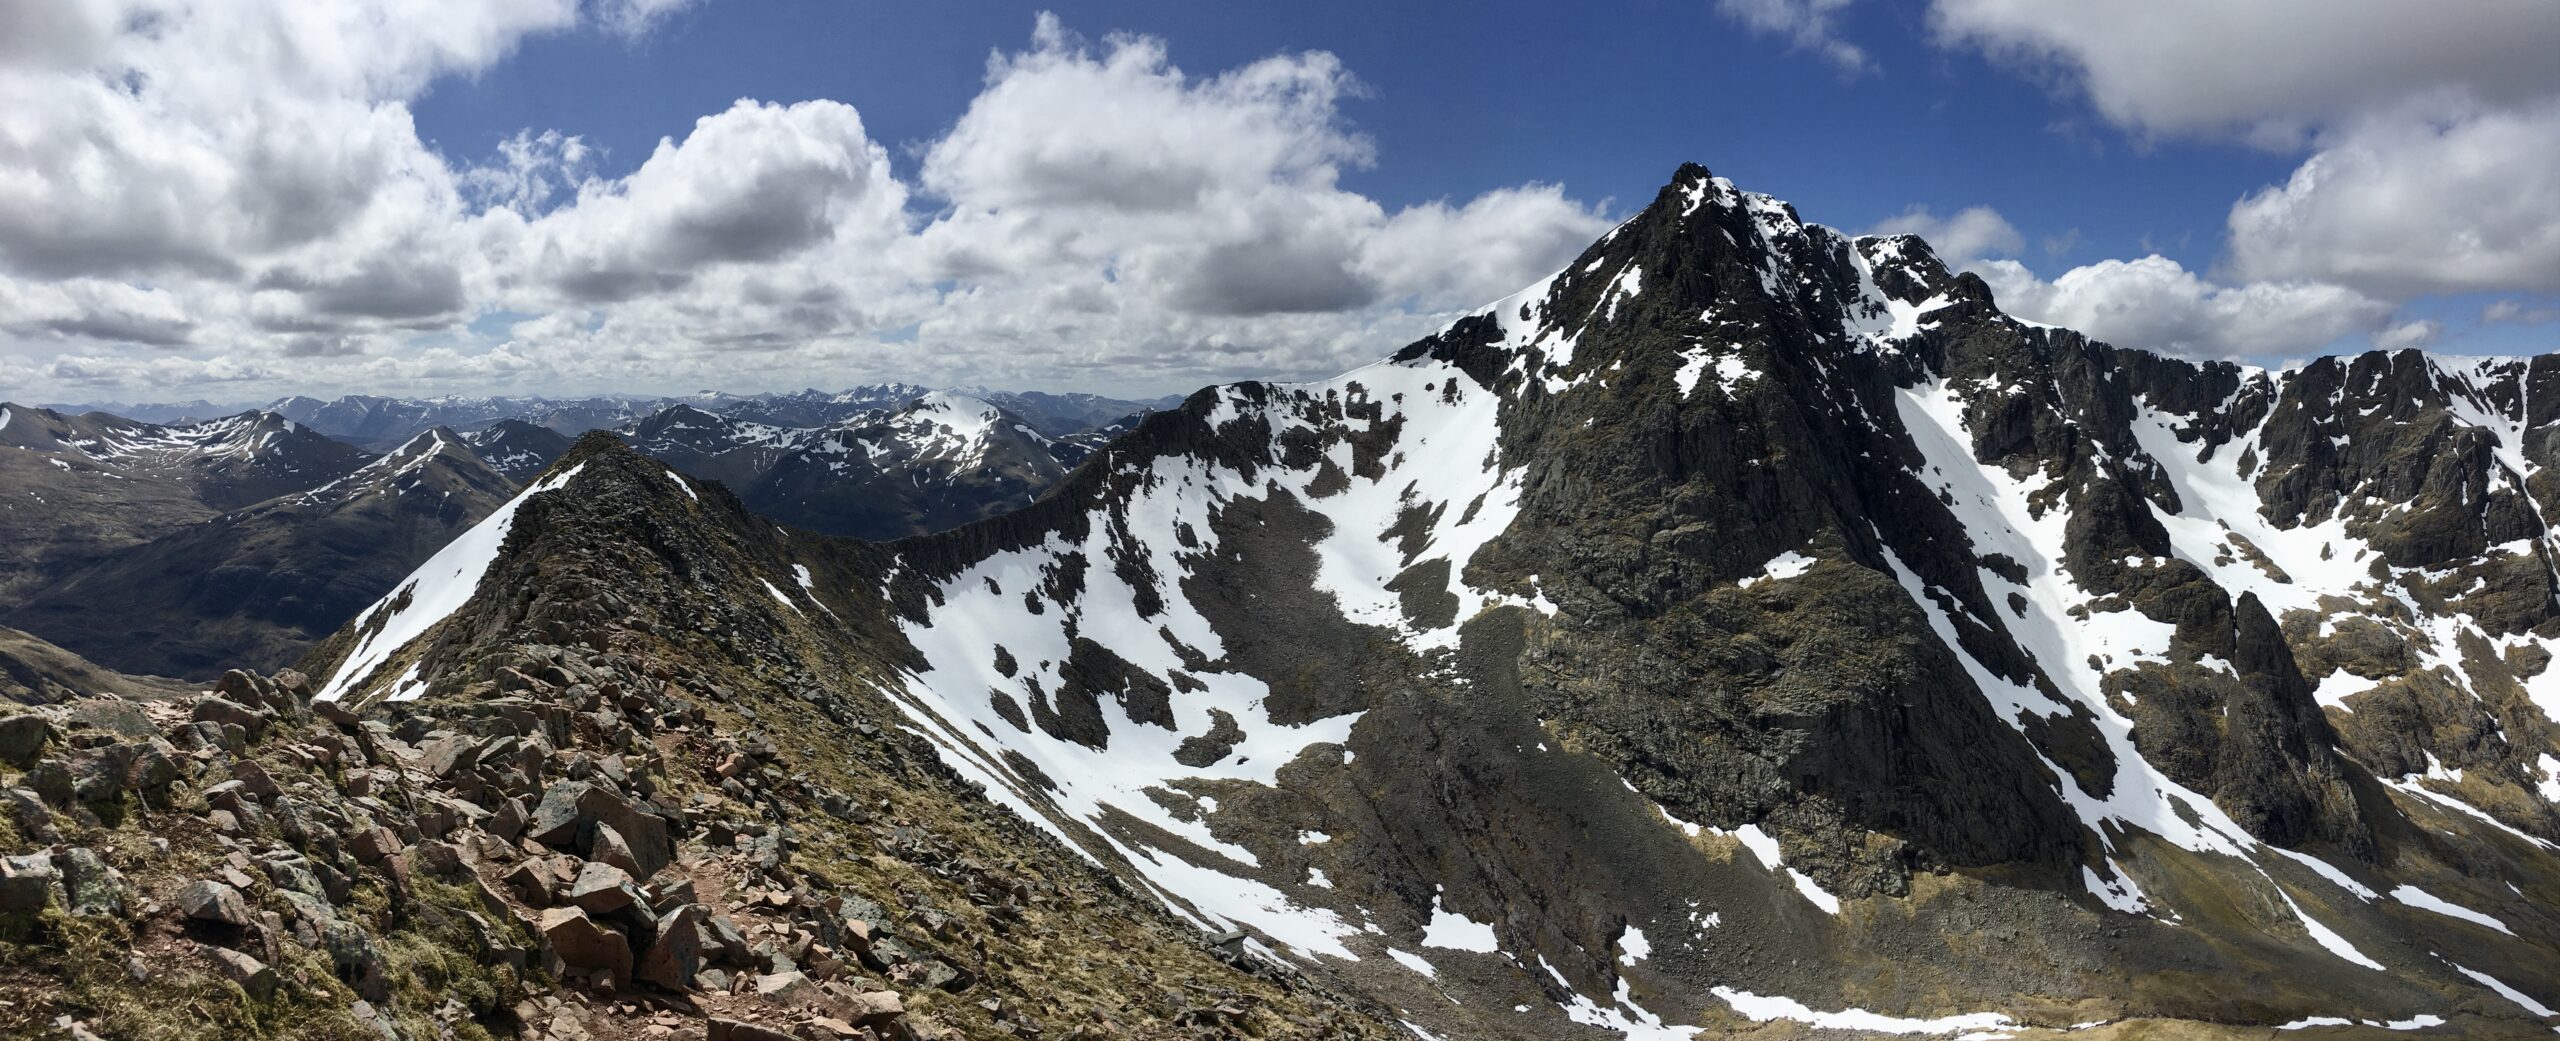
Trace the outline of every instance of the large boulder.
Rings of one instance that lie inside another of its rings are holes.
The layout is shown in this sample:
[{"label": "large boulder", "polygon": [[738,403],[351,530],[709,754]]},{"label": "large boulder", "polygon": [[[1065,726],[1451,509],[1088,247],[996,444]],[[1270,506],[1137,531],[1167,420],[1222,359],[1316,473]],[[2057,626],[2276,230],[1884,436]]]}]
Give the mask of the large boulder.
[{"label": "large boulder", "polygon": [[256,709],[216,695],[209,695],[198,700],[191,711],[191,720],[221,725],[241,727],[252,741],[259,738],[268,724],[274,720],[274,713],[261,709]]},{"label": "large boulder", "polygon": [[52,728],[44,717],[29,712],[0,719],[0,761],[23,768],[32,764],[40,756],[52,733]]},{"label": "large boulder", "polygon": [[122,915],[126,906],[123,883],[115,871],[93,851],[85,847],[74,847],[52,856],[53,867],[59,872],[68,899],[70,911],[76,915]]},{"label": "large boulder", "polygon": [[697,903],[679,906],[659,919],[655,941],[639,962],[637,973],[639,979],[672,990],[688,990],[702,967],[703,936],[710,909]]},{"label": "large boulder", "polygon": [[583,866],[570,886],[567,901],[588,912],[596,915],[609,914],[639,903],[639,894],[629,874],[620,868],[602,862],[589,862]]},{"label": "large boulder", "polygon": [[850,1001],[853,1014],[847,1018],[857,1026],[883,1028],[903,1017],[905,1012],[900,995],[892,991],[876,991],[856,994]]},{"label": "large boulder", "polygon": [[629,873],[640,878],[651,877],[673,860],[673,840],[666,821],[647,805],[605,787],[586,782],[562,781],[549,787],[524,828],[525,836],[548,846],[591,854],[600,828],[610,828],[629,852]]},{"label": "large boulder", "polygon": [[794,1036],[781,1030],[753,1023],[722,1017],[712,1017],[707,1024],[706,1041],[799,1041]]},{"label": "large boulder", "polygon": [[568,966],[609,973],[617,988],[628,986],[632,978],[633,962],[631,950],[625,937],[620,931],[592,920],[583,910],[573,907],[561,907],[544,911],[537,923],[537,928],[552,952]]},{"label": "large boulder", "polygon": [[429,740],[422,750],[420,766],[433,776],[439,778],[448,778],[458,771],[472,767],[477,761],[483,746],[481,738],[466,734],[444,733]]},{"label": "large boulder", "polygon": [[400,851],[402,845],[398,835],[387,828],[378,825],[358,832],[348,841],[348,848],[361,862],[369,864],[379,862]]},{"label": "large boulder", "polygon": [[253,921],[246,901],[236,889],[226,883],[200,879],[181,890],[176,899],[176,906],[188,920],[235,927],[245,927]]}]

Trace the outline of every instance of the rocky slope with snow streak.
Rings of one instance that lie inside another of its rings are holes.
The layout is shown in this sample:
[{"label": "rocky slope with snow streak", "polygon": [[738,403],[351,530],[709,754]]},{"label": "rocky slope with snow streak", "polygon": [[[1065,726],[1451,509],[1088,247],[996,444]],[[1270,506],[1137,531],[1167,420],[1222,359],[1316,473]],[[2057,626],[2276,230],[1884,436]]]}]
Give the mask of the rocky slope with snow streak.
[{"label": "rocky slope with snow streak", "polygon": [[357,706],[391,694],[466,698],[513,646],[586,640],[604,618],[704,634],[698,653],[828,707],[829,726],[913,729],[993,799],[1205,931],[1241,930],[1254,957],[1339,979],[1442,1038],[1659,1038],[1777,1023],[1870,1034],[2252,1028],[2343,1022],[2339,1036],[2440,1028],[2472,1036],[2544,1036],[2560,996],[2552,667],[2554,365],[2373,354],[2278,373],[2162,358],[2005,317],[1979,279],[1948,272],[1917,238],[1847,238],[1690,166],[1647,208],[1552,277],[1374,365],[1323,383],[1216,387],[1141,422],[1028,507],[940,534],[875,545],[779,529],[611,444],[584,443],[501,532],[471,596],[383,631],[343,633],[305,663]]}]

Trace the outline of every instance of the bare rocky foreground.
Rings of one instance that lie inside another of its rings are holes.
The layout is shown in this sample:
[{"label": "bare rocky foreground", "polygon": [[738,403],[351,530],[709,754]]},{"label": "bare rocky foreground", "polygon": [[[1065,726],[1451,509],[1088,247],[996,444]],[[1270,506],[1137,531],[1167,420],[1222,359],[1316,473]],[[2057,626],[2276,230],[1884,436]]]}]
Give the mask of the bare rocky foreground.
[{"label": "bare rocky foreground", "polygon": [[0,870],[0,1036],[177,1037],[846,1039],[1389,1036],[1388,1030],[1277,969],[1163,923],[1097,877],[988,819],[918,826],[950,808],[930,765],[885,746],[879,773],[844,786],[836,769],[816,776],[756,730],[757,707],[661,665],[566,653],[502,670],[499,688],[364,717],[320,701],[300,673],[231,673],[200,699],[157,702],[85,699],[0,720],[8,808]]}]

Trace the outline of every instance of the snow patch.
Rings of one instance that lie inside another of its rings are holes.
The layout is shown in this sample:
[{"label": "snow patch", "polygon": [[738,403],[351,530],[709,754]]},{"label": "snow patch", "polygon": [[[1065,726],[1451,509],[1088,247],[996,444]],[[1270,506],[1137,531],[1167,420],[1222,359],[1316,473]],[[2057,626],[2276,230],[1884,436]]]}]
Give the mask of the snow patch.
[{"label": "snow patch", "polygon": [[1426,978],[1436,978],[1436,969],[1425,959],[1417,955],[1398,949],[1390,947],[1385,950],[1392,959]]},{"label": "snow patch", "polygon": [[2536,1016],[2548,1019],[2560,1016],[2560,1011],[2556,1011],[2490,975],[2456,964],[2448,963],[2460,973],[2482,984],[2506,999]]},{"label": "snow patch", "polygon": [[773,598],[795,613],[805,613],[783,591],[768,580],[759,577],[758,581]]},{"label": "snow patch", "polygon": [[1817,1011],[1789,997],[1758,995],[1721,985],[1711,991],[1742,1015],[1756,1022],[1783,1020],[1805,1023],[1818,1029],[1849,1030],[1897,1034],[1953,1034],[1967,1031],[2011,1029],[2017,1025],[2009,1016],[1988,1011],[1923,1019],[1890,1016],[1855,1008],[1834,1012]]},{"label": "snow patch", "polygon": [[1841,909],[1841,901],[1808,876],[1784,864],[1778,841],[1755,823],[1727,832],[1717,832],[1737,839],[1769,871],[1786,873],[1802,896],[1829,914],[1838,915]]},{"label": "snow patch", "polygon": [[1764,581],[1792,579],[1805,573],[1817,562],[1816,558],[1808,557],[1790,549],[1773,558],[1765,564],[1760,574],[1740,579],[1736,585],[1746,588]]},{"label": "snow patch", "polygon": [[2393,890],[2390,895],[2394,899],[2407,905],[2483,926],[2513,936],[2513,932],[2501,921],[2488,915],[2437,897],[2413,885],[2404,884]]},{"label": "snow patch", "polygon": [[1439,891],[1436,886],[1431,918],[1426,925],[1422,942],[1425,946],[1485,953],[1493,953],[1499,950],[1499,941],[1491,924],[1478,922],[1446,909],[1440,902]]}]

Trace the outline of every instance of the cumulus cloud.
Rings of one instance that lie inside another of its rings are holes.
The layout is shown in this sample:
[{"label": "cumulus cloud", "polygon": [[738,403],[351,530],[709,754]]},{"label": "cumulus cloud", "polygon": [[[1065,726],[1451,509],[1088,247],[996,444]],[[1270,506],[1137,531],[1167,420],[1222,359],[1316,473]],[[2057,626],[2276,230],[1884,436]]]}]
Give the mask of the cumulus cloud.
[{"label": "cumulus cloud", "polygon": [[[461,317],[479,264],[452,169],[419,139],[405,103],[439,76],[476,72],[504,57],[526,36],[575,25],[580,11],[570,0],[464,0],[425,7],[394,3],[150,4],[110,0],[68,0],[54,4],[8,4],[0,23],[0,171],[0,277],[18,283],[0,323],[23,337],[31,327],[108,344],[278,346],[261,333],[303,335],[440,324]],[[161,367],[137,372],[228,377],[246,369]],[[87,379],[118,369],[90,361],[61,377]],[[85,288],[120,283],[131,293]]]},{"label": "cumulus cloud", "polygon": [[589,179],[580,187],[575,202],[548,214],[527,228],[525,269],[575,301],[612,302],[683,287],[710,265],[775,262],[841,236],[876,244],[903,233],[904,188],[890,175],[886,151],[868,139],[857,111],[836,101],[814,101],[785,106],[741,100],[726,111],[702,118],[682,143],[664,139],[633,174],[618,180]]},{"label": "cumulus cloud", "polygon": [[2392,313],[2392,306],[2342,287],[2310,282],[2256,282],[2239,285],[2217,285],[2165,257],[2153,255],[2134,260],[2109,260],[2074,268],[2047,282],[2015,260],[1985,261],[1976,266],[2005,311],[2031,320],[2071,328],[2110,343],[2190,356],[2232,358],[2292,355],[2314,350],[2347,335],[2374,330]]},{"label": "cumulus cloud", "polygon": [[1940,42],[1971,47],[2057,71],[2110,119],[2123,126],[2159,133],[2239,131],[2271,143],[2298,139],[2308,126],[2355,116],[2420,95],[2450,91],[2493,106],[2532,101],[2560,89],[2560,18],[2547,0],[2469,0],[2456,10],[2403,0],[2160,0],[2138,4],[2083,3],[2070,0],[1933,0],[1929,20]]},{"label": "cumulus cloud", "polygon": [[1816,53],[1846,73],[1855,74],[1872,70],[1874,65],[1864,50],[1837,36],[1833,18],[1850,4],[1851,0],[1715,0],[1718,12],[1758,32],[1785,37],[1797,48]]},{"label": "cumulus cloud", "polygon": [[77,339],[160,348],[189,346],[196,326],[183,304],[172,293],[109,280],[79,279],[57,282],[29,282],[0,278],[0,329],[16,336]]},{"label": "cumulus cloud", "polygon": [[[1866,235],[1917,234],[1951,268],[1980,274],[2005,312],[2032,321],[2073,329],[2113,344],[2189,356],[2227,358],[2300,354],[2351,334],[2378,331],[2393,306],[2345,287],[2304,279],[2220,283],[2155,253],[2136,260],[2111,260],[2075,267],[2052,279],[2043,279],[2013,256],[2025,249],[2025,237],[2002,215],[1989,206],[1973,206],[1942,219],[1921,206],[1875,224]],[[2429,341],[2440,328],[2430,323],[2414,323],[2397,331],[2405,339],[2417,337],[2423,325]]]},{"label": "cumulus cloud", "polygon": [[2231,263],[2243,277],[2321,279],[2393,297],[2430,292],[2509,291],[2560,293],[2560,100],[2516,112],[2483,112],[2446,121],[2401,111],[2357,121],[2328,140],[2282,186],[2271,186],[2239,200],[2229,215]]},{"label": "cumulus cloud", "polygon": [[2442,335],[2444,328],[2441,323],[2433,320],[2413,320],[2388,326],[2373,334],[2372,340],[2375,347],[2385,350],[2422,349],[2432,344]]},{"label": "cumulus cloud", "polygon": [[1213,77],[1193,77],[1172,64],[1163,40],[1117,35],[1093,46],[1043,16],[1028,51],[991,58],[985,90],[924,156],[920,188],[949,207],[916,238],[927,275],[962,284],[917,325],[921,338],[1022,352],[1047,348],[1076,361],[1245,374],[1308,375],[1368,355],[1420,325],[1408,313],[1480,304],[1550,272],[1608,226],[1602,214],[1547,185],[1497,190],[1457,205],[1437,201],[1395,211],[1339,186],[1343,172],[1374,161],[1374,145],[1345,122],[1338,103],[1363,89],[1332,55],[1280,54]]},{"label": "cumulus cloud", "polygon": [[[141,20],[124,0],[0,7],[0,273],[0,371],[27,383],[171,393],[182,383],[278,383],[278,389],[479,390],[511,383],[622,389],[842,380],[870,372],[960,382],[1089,382],[1095,364],[1162,390],[1236,376],[1314,376],[1377,357],[1444,320],[1440,312],[1493,299],[1553,270],[1608,226],[1602,211],[1543,184],[1393,209],[1341,185],[1377,153],[1339,109],[1363,88],[1332,54],[1285,53],[1205,77],[1175,67],[1164,41],[1136,35],[1085,41],[1043,15],[1027,48],[991,56],[982,91],[903,182],[851,104],[741,100],[665,140],[626,172],[607,173],[576,128],[526,128],[479,159],[456,162],[420,141],[408,105],[440,78],[489,68],[531,35],[581,28],[633,35],[660,25],[687,0],[575,0],[179,5]],[[496,334],[474,320],[500,312],[530,315]]]},{"label": "cumulus cloud", "polygon": [[1389,214],[1377,202],[1337,187],[1344,170],[1373,162],[1374,146],[1344,122],[1337,103],[1362,89],[1333,56],[1321,52],[1275,56],[1215,77],[1192,78],[1171,64],[1161,39],[1120,35],[1092,48],[1044,15],[1028,51],[991,60],[986,89],[924,157],[922,185],[953,206],[922,238],[941,275],[963,278],[1042,271],[1086,290],[1079,295],[1089,308],[1128,297],[1109,286],[1145,285],[1154,302],[1182,315],[1229,317],[1338,312],[1411,296],[1435,307],[1497,295],[1543,275],[1607,226],[1597,213],[1544,186],[1495,191],[1456,208],[1436,202]]},{"label": "cumulus cloud", "polygon": [[1459,207],[1438,201],[1401,210],[1362,242],[1353,266],[1389,296],[1411,296],[1436,309],[1471,307],[1504,297],[1583,249],[1608,227],[1597,213],[1566,198],[1560,186],[1535,184],[1487,192]]},{"label": "cumulus cloud", "polygon": [[[2545,0],[2481,0],[2452,11],[2394,0],[2170,0],[2138,5],[2076,3],[2065,0],[1932,0],[1929,23],[1940,45],[1983,50],[2083,94],[2104,118],[2139,136],[2230,139],[2306,156],[2286,181],[2247,193],[2229,210],[2223,274],[2240,285],[2199,290],[2147,260],[2086,267],[2078,305],[2065,277],[2030,293],[2076,313],[2101,314],[2122,293],[2169,294],[2169,315],[2151,320],[2114,319],[2148,334],[2199,343],[2183,321],[2216,300],[2283,313],[2302,301],[2329,299],[2343,320],[2305,324],[2307,332],[2381,321],[2375,309],[2432,293],[2560,292],[2560,91],[2560,10]],[[2442,330],[2412,322],[2382,332],[2393,343],[2431,342]]]},{"label": "cumulus cloud", "polygon": [[1880,222],[1865,232],[1871,235],[1915,234],[1929,242],[1933,250],[1950,268],[1972,268],[1985,259],[2015,255],[2025,247],[2024,236],[2003,216],[1989,206],[1972,206],[1941,220],[1924,207],[1915,206],[1896,216]]}]

